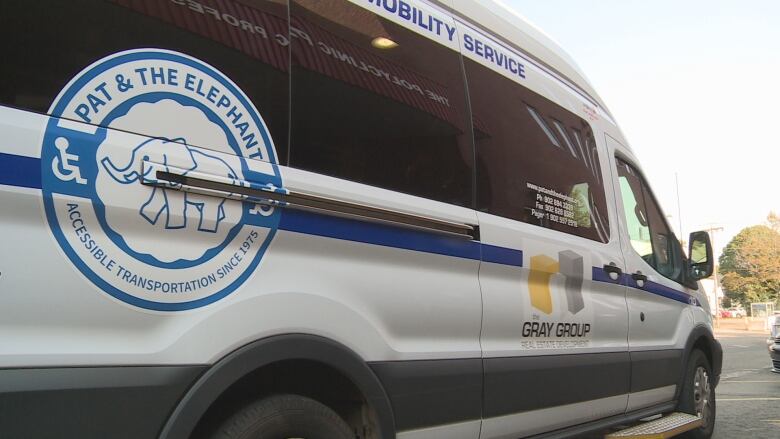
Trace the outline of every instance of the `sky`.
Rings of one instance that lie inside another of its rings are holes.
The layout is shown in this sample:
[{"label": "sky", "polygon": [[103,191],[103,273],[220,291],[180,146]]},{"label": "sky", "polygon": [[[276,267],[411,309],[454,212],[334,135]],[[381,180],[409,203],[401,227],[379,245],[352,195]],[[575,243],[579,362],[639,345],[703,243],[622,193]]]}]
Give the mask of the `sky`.
[{"label": "sky", "polygon": [[[676,0],[503,0],[506,4],[554,39],[575,61],[591,82],[622,129],[670,223],[679,236],[680,220],[684,239],[692,231],[715,227],[725,228],[715,234],[716,255],[742,228],[765,223],[769,211],[780,213],[780,1],[772,0]],[[675,176],[679,179],[680,211],[678,205]]]}]

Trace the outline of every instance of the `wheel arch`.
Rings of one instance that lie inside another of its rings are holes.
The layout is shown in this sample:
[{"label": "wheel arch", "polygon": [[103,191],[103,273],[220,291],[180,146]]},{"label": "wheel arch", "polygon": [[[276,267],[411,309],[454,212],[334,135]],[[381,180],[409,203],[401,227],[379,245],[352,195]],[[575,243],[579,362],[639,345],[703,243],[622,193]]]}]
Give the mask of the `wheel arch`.
[{"label": "wheel arch", "polygon": [[201,419],[224,392],[241,379],[264,367],[290,360],[301,360],[319,363],[338,372],[347,378],[358,388],[365,400],[375,412],[378,424],[378,429],[383,439],[391,439],[395,437],[394,418],[389,399],[379,380],[361,357],[344,345],[323,337],[305,334],[285,334],[262,339],[243,346],[227,355],[210,367],[190,388],[173,410],[160,434],[161,439],[186,439],[190,437]]},{"label": "wheel arch", "polygon": [[675,399],[679,399],[682,388],[686,375],[690,356],[694,349],[699,349],[704,353],[710,363],[715,379],[715,386],[720,377],[722,358],[722,349],[719,343],[715,338],[712,329],[704,325],[697,325],[692,330],[687,339],[683,353],[683,358],[676,391]]}]

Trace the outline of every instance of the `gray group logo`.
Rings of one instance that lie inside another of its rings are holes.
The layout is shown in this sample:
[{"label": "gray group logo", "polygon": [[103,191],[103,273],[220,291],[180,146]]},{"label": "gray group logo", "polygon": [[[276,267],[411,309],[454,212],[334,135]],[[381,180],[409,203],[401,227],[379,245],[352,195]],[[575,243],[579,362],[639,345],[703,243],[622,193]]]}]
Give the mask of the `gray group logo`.
[{"label": "gray group logo", "polygon": [[553,303],[550,282],[554,274],[562,274],[565,279],[565,288],[568,311],[573,314],[579,313],[585,306],[582,292],[583,284],[583,273],[584,265],[582,256],[570,250],[558,252],[558,261],[546,255],[539,255],[530,257],[530,264],[529,287],[532,307],[549,315],[553,312]]}]

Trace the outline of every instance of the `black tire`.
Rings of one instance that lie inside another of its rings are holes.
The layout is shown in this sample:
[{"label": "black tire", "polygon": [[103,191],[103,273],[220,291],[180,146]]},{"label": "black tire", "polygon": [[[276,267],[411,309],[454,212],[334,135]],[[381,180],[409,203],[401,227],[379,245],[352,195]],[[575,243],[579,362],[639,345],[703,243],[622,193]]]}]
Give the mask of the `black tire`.
[{"label": "black tire", "polygon": [[[712,376],[712,370],[706,355],[701,351],[696,349],[691,352],[686,369],[686,374],[678,404],[678,410],[689,414],[700,415],[704,418],[704,426],[686,433],[679,437],[694,439],[708,439],[713,435],[716,413],[715,387],[708,381]],[[699,381],[698,386],[695,381]],[[702,371],[705,375],[701,375]]]},{"label": "black tire", "polygon": [[234,414],[224,422],[212,436],[212,439],[286,439],[291,438],[314,439],[355,439],[348,426],[338,414],[328,407],[312,399],[296,395],[275,395],[254,402],[246,406]]}]

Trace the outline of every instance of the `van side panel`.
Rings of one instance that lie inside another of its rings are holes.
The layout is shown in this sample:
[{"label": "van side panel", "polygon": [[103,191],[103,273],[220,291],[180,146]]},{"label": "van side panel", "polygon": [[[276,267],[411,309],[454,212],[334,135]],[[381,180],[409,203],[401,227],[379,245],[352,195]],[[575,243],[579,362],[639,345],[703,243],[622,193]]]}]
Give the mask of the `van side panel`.
[{"label": "van side panel", "polygon": [[[630,385],[630,357],[628,352],[625,289],[619,278],[611,279],[604,267],[623,267],[607,157],[598,130],[602,121],[585,102],[543,72],[529,69],[525,78],[496,73],[496,66],[488,66],[476,51],[464,59],[474,123],[477,164],[477,198],[481,239],[491,245],[522,250],[522,263],[515,266],[497,265],[483,259],[479,276],[483,297],[484,315],[481,339],[485,364],[485,392],[483,437],[506,437],[532,435],[625,412]],[[483,46],[513,54],[510,49],[493,40],[484,40]]]}]

